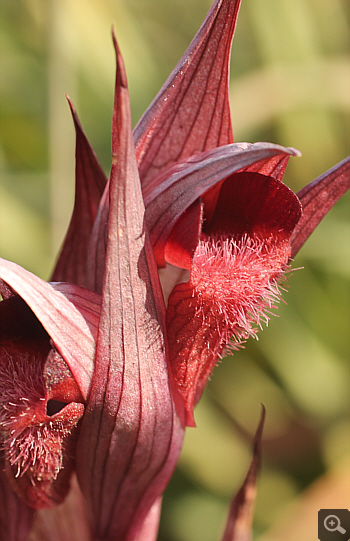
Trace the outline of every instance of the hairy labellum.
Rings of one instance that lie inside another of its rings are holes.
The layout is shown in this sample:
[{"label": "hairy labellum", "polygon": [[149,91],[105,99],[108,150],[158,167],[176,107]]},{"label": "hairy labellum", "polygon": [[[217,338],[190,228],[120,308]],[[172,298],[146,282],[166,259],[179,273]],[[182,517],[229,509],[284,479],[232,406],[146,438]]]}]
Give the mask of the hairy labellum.
[{"label": "hairy labellum", "polygon": [[36,508],[49,507],[63,501],[69,487],[69,479],[72,471],[74,451],[78,424],[84,410],[80,393],[65,362],[50,345],[49,340],[41,338],[27,341],[20,345],[14,341],[2,342],[0,346],[0,438],[6,473],[15,491],[30,506]]},{"label": "hairy labellum", "polygon": [[271,233],[265,238],[262,234],[244,235],[235,239],[224,237],[205,237],[199,242],[193,259],[190,281],[176,286],[169,298],[167,324],[173,374],[179,390],[185,400],[189,424],[194,424],[192,413],[193,407],[198,400],[217,360],[232,339],[230,346],[235,350],[250,336],[254,336],[263,323],[267,321],[269,312],[280,298],[278,283],[287,265],[290,254],[290,243],[281,233]]}]

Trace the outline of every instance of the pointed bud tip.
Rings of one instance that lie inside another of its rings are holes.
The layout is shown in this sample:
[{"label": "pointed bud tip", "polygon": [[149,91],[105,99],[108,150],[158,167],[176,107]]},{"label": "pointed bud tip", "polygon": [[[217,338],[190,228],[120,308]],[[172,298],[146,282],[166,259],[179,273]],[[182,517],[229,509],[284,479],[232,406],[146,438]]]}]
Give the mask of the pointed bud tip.
[{"label": "pointed bud tip", "polygon": [[296,157],[302,157],[302,152],[297,149],[293,147],[287,147],[287,150],[290,151],[291,156]]},{"label": "pointed bud tip", "polygon": [[114,28],[112,28],[112,38],[115,51],[116,55],[117,69],[117,78],[118,84],[122,87],[127,88],[127,80],[124,62],[118,44],[116,36],[116,33]]},{"label": "pointed bud tip", "polygon": [[76,112],[76,111],[71,99],[68,94],[65,94],[65,96],[69,106],[72,113],[73,116]]},{"label": "pointed bud tip", "polygon": [[76,130],[82,131],[82,127],[80,122],[74,105],[68,94],[65,94],[71,113]]}]

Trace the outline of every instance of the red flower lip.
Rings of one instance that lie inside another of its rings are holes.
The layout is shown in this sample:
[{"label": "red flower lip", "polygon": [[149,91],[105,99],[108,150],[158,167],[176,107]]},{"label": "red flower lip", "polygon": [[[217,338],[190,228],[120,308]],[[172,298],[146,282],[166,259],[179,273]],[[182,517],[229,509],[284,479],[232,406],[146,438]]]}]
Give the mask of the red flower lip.
[{"label": "red flower lip", "polygon": [[10,481],[27,504],[34,508],[49,507],[62,502],[69,488],[69,479],[74,467],[74,452],[77,436],[77,427],[84,411],[83,397],[67,365],[54,347],[52,341],[33,313],[20,297],[16,295],[1,302],[0,363],[0,429],[5,465],[5,471]]},{"label": "red flower lip", "polygon": [[[220,228],[218,220],[232,221],[232,216],[236,216],[236,226],[247,227],[237,222],[248,219],[246,206],[250,205],[251,220],[257,221],[258,213],[260,222],[283,221],[280,225],[292,231],[301,215],[301,206],[293,192],[280,182],[289,156],[299,155],[297,150],[267,143],[241,144],[228,145],[206,152],[173,167],[163,173],[161,177],[156,179],[156,187],[145,195],[146,216],[158,265],[164,266],[166,261],[182,268],[190,268],[192,257],[202,229],[202,219],[204,228],[210,228],[213,214],[216,208],[216,229]],[[245,185],[245,179],[254,179],[259,172],[263,174],[267,182],[260,187],[260,193],[255,193],[257,182]],[[224,196],[218,201],[219,194],[235,188],[234,202],[230,194],[226,201],[228,208],[224,208]],[[221,228],[233,230],[232,223],[221,224]],[[284,216],[283,220],[276,215],[280,212]],[[235,179],[241,179],[238,189]],[[199,197],[203,202],[203,217]],[[262,201],[261,189],[266,192]],[[280,210],[282,202],[285,211]],[[263,204],[263,209],[256,209]],[[246,171],[246,177],[241,175]],[[234,203],[235,209],[230,208]],[[239,172],[241,176],[234,175]],[[238,209],[240,203],[242,208]]]},{"label": "red flower lip", "polygon": [[[296,195],[280,181],[289,156],[298,154],[295,150],[267,144],[245,145],[232,144],[202,154],[170,168],[154,180],[155,187],[145,195],[146,215],[158,264],[164,267],[166,262],[191,271],[189,282],[176,285],[169,297],[167,309],[167,332],[172,372],[179,391],[185,402],[187,424],[194,427],[193,410],[217,361],[233,336],[237,347],[250,335],[254,335],[269,311],[280,296],[276,281],[281,278],[291,255],[289,239],[302,214],[301,204]],[[267,176],[259,171],[268,172],[272,176]]]}]

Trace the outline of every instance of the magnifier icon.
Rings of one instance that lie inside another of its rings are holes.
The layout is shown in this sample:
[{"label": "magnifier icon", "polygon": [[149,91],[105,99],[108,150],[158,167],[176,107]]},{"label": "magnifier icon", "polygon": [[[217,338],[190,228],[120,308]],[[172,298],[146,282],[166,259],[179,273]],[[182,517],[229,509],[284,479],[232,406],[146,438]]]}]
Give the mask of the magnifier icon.
[{"label": "magnifier icon", "polygon": [[324,522],[324,526],[327,530],[331,532],[338,531],[342,534],[346,534],[346,530],[341,526],[340,519],[335,515],[329,515],[325,518]]}]

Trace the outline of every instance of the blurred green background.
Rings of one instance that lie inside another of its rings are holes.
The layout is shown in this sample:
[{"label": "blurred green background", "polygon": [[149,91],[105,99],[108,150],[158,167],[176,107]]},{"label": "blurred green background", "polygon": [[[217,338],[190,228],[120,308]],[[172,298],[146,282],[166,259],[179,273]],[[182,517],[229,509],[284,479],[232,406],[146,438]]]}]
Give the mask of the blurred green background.
[{"label": "blurred green background", "polygon": [[[188,430],[179,467],[165,495],[160,537],[161,541],[214,541],[218,539],[230,498],[242,482],[250,460],[251,439],[257,425],[261,402],[267,407],[263,463],[259,484],[254,526],[254,539],[267,541],[293,539],[316,539],[318,507],[349,507],[344,494],[347,473],[344,465],[350,446],[349,397],[349,276],[350,260],[349,193],[330,213],[296,258],[294,267],[305,267],[291,274],[286,300],[259,339],[218,365],[196,412],[197,428]],[[74,168],[74,131],[64,93],[69,94],[106,173],[110,165],[110,128],[113,99],[114,57],[110,33],[114,24],[127,67],[134,124],[138,120],[190,43],[212,2],[206,0],[1,0],[1,149],[0,252],[3,257],[11,259],[47,280],[68,223],[73,202]],[[350,74],[349,63],[349,30],[346,0],[243,0],[233,47],[231,67],[231,101],[235,141],[269,141],[300,149],[304,155],[289,164],[285,181],[295,191],[347,156],[349,145]]]}]

